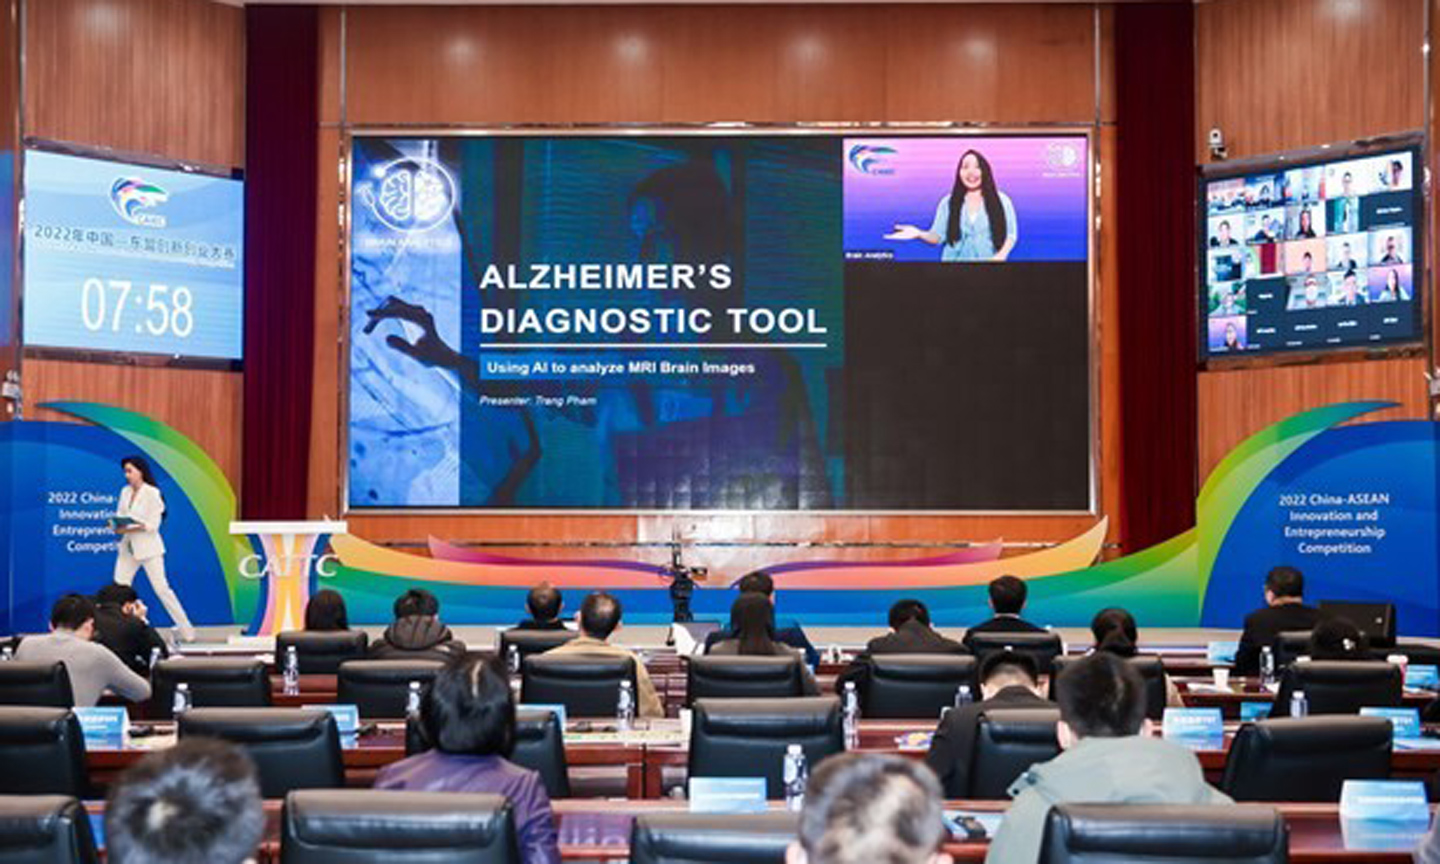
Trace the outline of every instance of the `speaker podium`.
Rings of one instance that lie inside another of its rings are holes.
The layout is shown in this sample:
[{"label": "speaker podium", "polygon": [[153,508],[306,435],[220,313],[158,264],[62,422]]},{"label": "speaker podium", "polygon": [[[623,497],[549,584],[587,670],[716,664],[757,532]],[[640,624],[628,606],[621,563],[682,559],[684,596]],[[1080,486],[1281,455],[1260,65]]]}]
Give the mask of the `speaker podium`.
[{"label": "speaker podium", "polygon": [[246,631],[246,635],[272,636],[279,632],[303,628],[305,608],[320,579],[333,574],[337,562],[328,549],[330,537],[348,532],[347,524],[342,521],[287,522],[238,521],[230,523],[230,534],[249,536],[254,553],[241,561],[241,576],[262,581],[263,601],[257,605],[255,615]]}]

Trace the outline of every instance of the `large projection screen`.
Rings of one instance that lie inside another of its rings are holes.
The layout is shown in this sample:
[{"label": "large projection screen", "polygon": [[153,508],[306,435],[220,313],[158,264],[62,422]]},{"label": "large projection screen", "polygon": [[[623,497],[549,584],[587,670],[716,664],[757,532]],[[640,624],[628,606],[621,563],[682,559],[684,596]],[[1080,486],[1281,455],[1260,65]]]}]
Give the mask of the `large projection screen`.
[{"label": "large projection screen", "polygon": [[1095,499],[1091,356],[1092,152],[1085,131],[986,133],[692,130],[427,134],[378,130],[351,134],[348,209],[347,501],[349,509],[456,508],[487,510],[990,512],[1093,512]]}]

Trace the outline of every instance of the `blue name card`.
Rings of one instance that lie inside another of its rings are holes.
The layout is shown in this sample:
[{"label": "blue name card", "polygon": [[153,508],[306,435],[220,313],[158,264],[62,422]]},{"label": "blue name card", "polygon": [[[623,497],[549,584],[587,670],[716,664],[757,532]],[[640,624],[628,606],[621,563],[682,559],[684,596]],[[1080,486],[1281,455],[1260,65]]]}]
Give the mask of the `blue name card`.
[{"label": "blue name card", "polygon": [[357,706],[352,704],[317,704],[301,706],[309,710],[325,710],[334,717],[342,746],[348,749],[358,746],[358,732],[360,724],[360,718]]},{"label": "blue name card", "polygon": [[1394,739],[1415,739],[1421,737],[1421,730],[1419,710],[1415,708],[1375,707],[1362,707],[1359,713],[1363,716],[1383,717],[1390,720],[1392,725],[1392,735]]},{"label": "blue name card", "polygon": [[542,703],[520,703],[516,705],[517,711],[550,711],[555,714],[562,733],[565,728],[567,720],[566,705],[557,703],[556,704]]},{"label": "blue name card", "polygon": [[1233,664],[1239,645],[1238,641],[1212,641],[1207,644],[1206,652],[1207,662],[1213,665]]},{"label": "blue name card", "polygon": [[74,712],[80,725],[86,749],[121,749],[125,746],[128,727],[128,715],[124,706],[76,707]]},{"label": "blue name card", "polygon": [[1220,708],[1167,708],[1163,711],[1162,734],[1164,738],[1185,741],[1223,741],[1224,732],[1222,715]]},{"label": "blue name card", "polygon": [[765,777],[730,778],[726,777],[691,777],[689,781],[689,803],[691,812],[704,813],[737,813],[760,812],[767,810]]},{"label": "blue name card", "polygon": [[1242,722],[1251,722],[1268,718],[1273,711],[1273,702],[1246,701],[1240,704],[1240,718]]},{"label": "blue name card", "polygon": [[1358,780],[1344,780],[1340,802],[1340,814],[1343,819],[1398,821],[1429,821],[1429,810],[1423,781],[1400,781]]},{"label": "blue name card", "polygon": [[1406,688],[1418,690],[1435,690],[1440,689],[1440,667],[1433,665],[1408,665],[1406,668],[1404,684]]}]

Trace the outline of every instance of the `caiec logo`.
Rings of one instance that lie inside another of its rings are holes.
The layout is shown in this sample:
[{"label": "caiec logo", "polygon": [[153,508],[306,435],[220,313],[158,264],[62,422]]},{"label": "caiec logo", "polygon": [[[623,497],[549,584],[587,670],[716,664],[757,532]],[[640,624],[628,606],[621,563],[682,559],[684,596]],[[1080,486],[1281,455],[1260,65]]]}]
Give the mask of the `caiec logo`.
[{"label": "caiec logo", "polygon": [[429,159],[406,157],[373,169],[374,187],[362,190],[362,197],[379,220],[392,229],[408,233],[424,232],[436,227],[449,217],[456,204],[456,187],[453,179],[443,166]]},{"label": "caiec logo", "polygon": [[122,177],[113,182],[110,192],[110,199],[114,208],[119,216],[126,221],[139,226],[153,228],[163,228],[167,224],[164,216],[146,211],[168,201],[168,194],[163,188],[134,177],[128,178]]},{"label": "caiec logo", "polygon": [[873,175],[890,175],[894,173],[894,168],[890,166],[887,157],[895,154],[896,150],[892,147],[880,145],[857,144],[852,147],[848,154],[848,159],[851,165],[862,174]]}]

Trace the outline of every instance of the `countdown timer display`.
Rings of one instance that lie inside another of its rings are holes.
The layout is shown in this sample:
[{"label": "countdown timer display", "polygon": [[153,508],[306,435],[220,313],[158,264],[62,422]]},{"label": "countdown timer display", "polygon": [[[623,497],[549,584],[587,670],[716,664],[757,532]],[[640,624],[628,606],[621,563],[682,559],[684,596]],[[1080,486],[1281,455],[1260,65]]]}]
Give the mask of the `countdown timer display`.
[{"label": "countdown timer display", "polygon": [[236,179],[31,149],[24,156],[23,339],[26,346],[236,360],[242,357],[244,273],[243,258],[243,183]]}]

